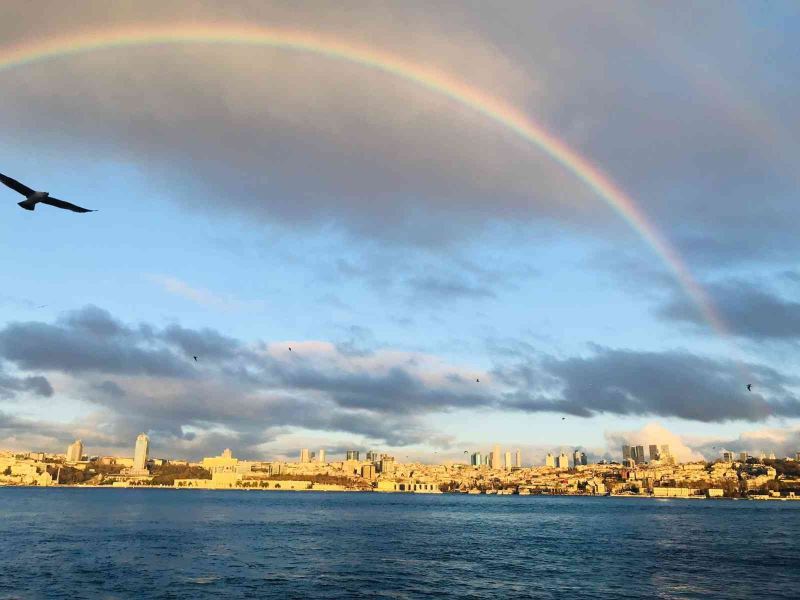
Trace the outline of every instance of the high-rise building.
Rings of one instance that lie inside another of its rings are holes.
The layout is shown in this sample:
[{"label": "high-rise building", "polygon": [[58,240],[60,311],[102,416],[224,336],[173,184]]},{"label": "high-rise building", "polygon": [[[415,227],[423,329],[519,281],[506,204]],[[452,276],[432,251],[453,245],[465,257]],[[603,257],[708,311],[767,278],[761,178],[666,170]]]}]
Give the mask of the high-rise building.
[{"label": "high-rise building", "polygon": [[366,479],[375,479],[375,465],[372,463],[368,463],[361,466],[361,476]]},{"label": "high-rise building", "polygon": [[498,469],[502,468],[501,459],[501,450],[499,445],[495,445],[491,454],[491,461],[490,466],[494,469]]},{"label": "high-rise building", "polygon": [[504,453],[504,468],[507,470],[511,470],[512,466],[512,454],[509,450]]},{"label": "high-rise building", "polygon": [[322,464],[325,464],[326,460],[326,453],[325,449],[320,449],[317,454],[317,461]]},{"label": "high-rise building", "polygon": [[65,459],[68,462],[76,462],[80,461],[83,455],[83,445],[82,440],[76,440],[74,443],[69,445],[66,452]]},{"label": "high-rise building", "polygon": [[573,456],[573,460],[574,466],[587,465],[588,463],[587,458],[585,453],[579,450],[575,450]]},{"label": "high-rise building", "polygon": [[[739,455],[739,461],[743,463],[747,461],[748,457],[748,456],[747,452],[740,452]],[[798,460],[800,460],[800,453],[798,453]]]},{"label": "high-rise building", "polygon": [[300,451],[300,455],[299,462],[302,463],[306,463],[310,462],[309,449],[307,448],[302,448]]},{"label": "high-rise building", "polygon": [[569,468],[569,458],[563,451],[559,456],[557,460],[557,468],[561,469],[565,469]]},{"label": "high-rise building", "polygon": [[800,452],[796,452],[795,459],[796,461],[800,462]]},{"label": "high-rise building", "polygon": [[480,452],[476,452],[472,454],[471,455],[471,459],[470,464],[473,466],[480,466],[483,464],[482,461],[482,457]]},{"label": "high-rise building", "polygon": [[774,452],[770,452],[769,457],[767,457],[771,460],[775,460],[776,458],[776,456]]},{"label": "high-rise building", "polygon": [[636,455],[636,460],[637,464],[642,464],[646,462],[646,458],[644,446],[639,445],[635,447]]},{"label": "high-rise building", "polygon": [[381,457],[379,464],[379,469],[382,474],[390,474],[394,473],[395,467],[395,457],[383,454]]},{"label": "high-rise building", "polygon": [[[146,471],[149,452],[149,437],[144,433],[142,433],[137,436],[135,446],[133,466],[133,470],[138,471]],[[231,451],[228,448],[223,454],[224,457],[226,453],[229,458],[231,455]]]},{"label": "high-rise building", "polygon": [[668,460],[671,456],[671,454],[669,444],[662,444],[660,447],[660,460]]},{"label": "high-rise building", "polygon": [[733,462],[734,460],[734,453],[731,451],[723,451],[722,456],[723,463],[724,462]]},{"label": "high-rise building", "polygon": [[379,459],[379,453],[373,450],[371,450],[367,452],[366,456],[366,460],[370,462],[377,462]]},{"label": "high-rise building", "polygon": [[623,462],[628,459],[634,458],[633,457],[633,448],[629,445],[623,445],[622,448],[622,456]]},{"label": "high-rise building", "polygon": [[548,467],[555,467],[555,458],[551,453],[547,453],[546,457],[545,458],[545,466]]},{"label": "high-rise building", "polygon": [[522,465],[521,450],[517,449],[515,453],[515,462],[514,466],[521,469]]},{"label": "high-rise building", "polygon": [[358,461],[359,459],[360,454],[358,450],[347,450],[346,453],[346,460],[351,460]]},{"label": "high-rise building", "polygon": [[660,460],[660,454],[658,446],[654,444],[650,444],[652,445],[649,445],[649,460],[651,461]]}]

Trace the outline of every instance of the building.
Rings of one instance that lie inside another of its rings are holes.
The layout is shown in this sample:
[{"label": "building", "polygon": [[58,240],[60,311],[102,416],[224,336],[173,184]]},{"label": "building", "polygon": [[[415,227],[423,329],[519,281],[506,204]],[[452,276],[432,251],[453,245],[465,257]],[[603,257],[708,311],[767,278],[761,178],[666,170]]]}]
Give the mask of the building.
[{"label": "building", "polygon": [[579,450],[575,450],[573,456],[573,460],[574,466],[587,465],[588,463],[587,458],[585,453]]},{"label": "building", "polygon": [[800,452],[796,452],[795,459],[796,461],[800,461]]},{"label": "building", "polygon": [[376,473],[375,466],[373,463],[369,463],[361,466],[361,476],[366,479],[374,479]]},{"label": "building", "polygon": [[499,445],[495,445],[492,451],[491,456],[490,467],[493,469],[498,469],[502,468],[501,459],[501,450]]},{"label": "building", "polygon": [[395,469],[395,457],[383,454],[381,457],[379,464],[379,469],[380,473],[390,475],[394,473]]},{"label": "building", "polygon": [[[739,455],[739,461],[742,462],[746,462],[748,458],[748,456],[747,452],[740,452]],[[800,453],[798,453],[798,460],[800,460]]]},{"label": "building", "polygon": [[480,452],[476,452],[472,454],[471,453],[470,462],[471,466],[480,466],[483,464],[482,461],[482,457]]},{"label": "building", "polygon": [[512,466],[512,454],[509,450],[504,453],[504,468],[507,470],[511,470]]},{"label": "building", "polygon": [[68,446],[65,457],[66,462],[77,462],[81,461],[83,454],[83,445],[82,440],[77,440]]},{"label": "building", "polygon": [[665,461],[663,460],[667,460],[671,458],[671,454],[669,444],[662,444],[660,447],[660,460]]},{"label": "building", "polygon": [[149,437],[144,433],[142,433],[137,436],[135,446],[133,465],[133,470],[137,472],[147,472],[147,463],[149,455]]},{"label": "building", "polygon": [[559,456],[557,462],[557,468],[562,469],[569,469],[569,458],[563,451]]},{"label": "building", "polygon": [[546,457],[545,458],[545,466],[548,467],[555,467],[555,458],[551,453],[547,453]]},{"label": "building", "polygon": [[734,460],[734,453],[731,451],[723,451],[722,456],[723,463],[724,462],[733,462]]},{"label": "building", "polygon": [[318,453],[317,454],[317,462],[321,464],[325,464],[326,462],[326,453],[325,449],[319,449]]},{"label": "building", "polygon": [[635,447],[635,459],[637,464],[644,464],[646,461],[645,451],[644,446],[639,445]]},{"label": "building", "polygon": [[309,463],[310,461],[309,449],[308,448],[304,448],[300,450],[300,457],[299,462],[302,463]]},{"label": "building", "polygon": [[515,453],[515,462],[514,466],[518,468],[522,468],[521,450],[517,449]]},{"label": "building", "polygon": [[366,456],[366,460],[370,462],[378,462],[379,460],[379,453],[373,450],[371,450],[367,452]]},{"label": "building", "polygon": [[660,454],[658,446],[654,444],[650,444],[652,445],[649,445],[649,460],[651,461],[660,460]]},{"label": "building", "polygon": [[633,457],[633,450],[631,446],[629,445],[623,445],[622,448],[622,456],[623,464],[628,459],[632,459]]},{"label": "building", "polygon": [[346,453],[346,460],[349,461],[359,461],[359,458],[360,454],[358,450],[347,450]]}]

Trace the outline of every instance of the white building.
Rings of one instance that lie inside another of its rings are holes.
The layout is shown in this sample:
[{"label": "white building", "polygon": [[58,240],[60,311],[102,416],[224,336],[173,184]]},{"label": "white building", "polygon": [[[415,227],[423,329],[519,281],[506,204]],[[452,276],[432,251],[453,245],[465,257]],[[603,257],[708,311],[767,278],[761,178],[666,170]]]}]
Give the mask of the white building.
[{"label": "white building", "polygon": [[557,467],[560,469],[565,469],[569,468],[569,458],[563,451],[559,456],[557,462]]},{"label": "white building", "polygon": [[134,455],[133,470],[141,472],[147,470],[147,463],[149,455],[149,437],[144,433],[142,433],[137,436]]},{"label": "white building", "polygon": [[82,440],[76,440],[74,443],[69,445],[66,452],[65,458],[66,462],[78,462],[82,459],[83,453],[83,445]]},{"label": "white building", "polygon": [[511,470],[512,466],[512,454],[510,451],[506,451],[504,457],[505,459],[504,466],[506,470]]},{"label": "white building", "polygon": [[317,455],[317,459],[320,464],[325,464],[326,462],[326,452],[324,449],[320,449]]},{"label": "white building", "polygon": [[517,449],[515,455],[515,467],[520,468],[522,467],[521,453],[521,449]]},{"label": "white building", "polygon": [[309,450],[308,448],[303,448],[300,452],[300,458],[299,462],[302,463],[310,463]]},{"label": "white building", "polygon": [[555,467],[555,458],[551,453],[547,453],[546,457],[545,458],[545,466],[548,467]]}]

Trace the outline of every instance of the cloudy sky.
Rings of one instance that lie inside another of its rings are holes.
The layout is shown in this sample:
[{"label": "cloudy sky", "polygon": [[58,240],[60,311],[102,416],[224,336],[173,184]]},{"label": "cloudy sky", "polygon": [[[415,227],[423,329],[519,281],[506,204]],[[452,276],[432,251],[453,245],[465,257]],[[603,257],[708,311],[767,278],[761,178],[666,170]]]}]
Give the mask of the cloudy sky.
[{"label": "cloudy sky", "polygon": [[[147,431],[156,455],[194,458],[230,448],[247,459],[294,456],[301,447],[380,449],[416,459],[458,458],[496,443],[524,450],[526,462],[541,462],[543,451],[581,446],[594,455],[618,455],[621,440],[672,444],[685,456],[712,456],[722,448],[785,453],[800,450],[800,298],[800,175],[800,12],[793,3],[506,2],[500,8],[480,2],[314,3],[145,2],[9,2],[0,25],[0,171],[63,199],[101,210],[84,216],[51,209],[20,211],[14,191],[0,189],[0,448],[61,450],[79,436],[90,453],[130,452],[136,433]],[[579,155],[630,197],[708,297],[724,328],[714,328],[660,255],[582,178],[506,124],[409,77],[323,52],[252,44],[241,34],[191,42],[79,45],[81,40],[190,29],[292,35],[389,57],[414,73],[431,73],[513,110]]]}]

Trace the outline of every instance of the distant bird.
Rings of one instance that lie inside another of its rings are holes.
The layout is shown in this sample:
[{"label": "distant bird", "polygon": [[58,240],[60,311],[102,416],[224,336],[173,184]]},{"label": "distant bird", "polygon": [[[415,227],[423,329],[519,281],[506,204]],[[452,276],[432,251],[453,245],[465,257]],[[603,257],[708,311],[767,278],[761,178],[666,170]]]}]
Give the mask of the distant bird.
[{"label": "distant bird", "polygon": [[41,203],[47,204],[55,207],[80,213],[96,212],[93,210],[87,209],[49,196],[49,193],[45,192],[36,191],[15,180],[0,173],[0,180],[3,184],[26,197],[26,200],[18,203],[19,207],[34,212],[36,204]]},{"label": "distant bird", "polygon": [[194,361],[196,362],[198,361],[198,357],[197,356],[193,356]]},{"label": "distant bird", "polygon": [[464,453],[468,453],[468,450],[464,450]]},{"label": "distant bird", "polygon": [[480,382],[479,378],[476,378],[476,382],[480,383],[478,382]]},{"label": "distant bird", "polygon": [[747,384],[747,386],[746,386],[748,391],[751,391],[752,384]]},{"label": "distant bird", "polygon": [[292,349],[290,346],[289,349],[290,353],[292,350]]},{"label": "distant bird", "polygon": [[566,419],[566,417],[562,417],[562,421]]},{"label": "distant bird", "polygon": [[40,305],[35,307],[37,308],[35,309],[39,309],[47,307],[47,305]]}]

